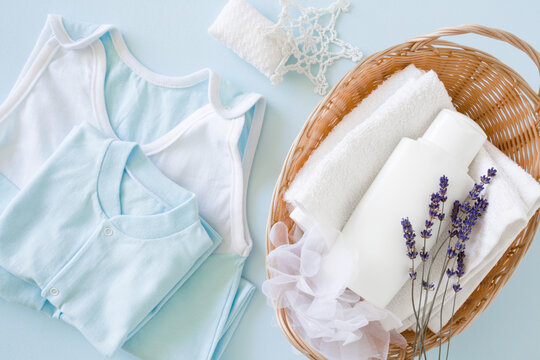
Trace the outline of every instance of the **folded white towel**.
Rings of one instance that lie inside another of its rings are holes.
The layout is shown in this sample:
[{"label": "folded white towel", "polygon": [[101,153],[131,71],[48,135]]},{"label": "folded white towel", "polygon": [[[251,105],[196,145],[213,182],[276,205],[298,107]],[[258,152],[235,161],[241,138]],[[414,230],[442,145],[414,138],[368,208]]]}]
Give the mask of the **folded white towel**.
[{"label": "folded white towel", "polygon": [[[382,104],[375,110],[366,110],[373,113],[365,121],[361,121],[325,156],[309,172],[309,176],[304,176],[287,199],[295,207],[290,217],[302,227],[306,219],[312,219],[323,227],[341,230],[359,201],[397,144],[404,136],[414,138],[421,136],[438,113],[443,109],[453,109],[452,103],[442,83],[434,72],[431,71],[422,75],[416,80],[410,79],[384,102],[379,99],[373,101]],[[366,116],[360,110],[357,115]],[[367,109],[373,109],[370,104]],[[410,69],[414,76],[415,71]]]},{"label": "folded white towel", "polygon": [[[462,305],[498,261],[521,230],[540,206],[540,185],[532,177],[488,141],[484,146],[471,164],[469,173],[475,180],[485,173],[487,169],[493,167],[498,170],[497,175],[487,189],[485,193],[489,202],[488,209],[475,228],[467,245],[467,255],[465,265],[465,274],[462,278],[460,284],[463,289],[457,294],[456,303],[456,310]],[[408,281],[392,301],[388,309],[395,313],[397,317],[403,320],[403,326],[400,330],[411,327],[415,322],[412,312],[410,292],[410,284]],[[428,325],[432,331],[437,332],[441,329],[440,314],[440,308],[443,292],[440,290],[435,301],[434,310]],[[443,326],[450,320],[454,291],[450,289],[446,296],[443,311]],[[444,252],[443,256],[439,256],[434,263],[432,274],[441,274]]]},{"label": "folded white towel", "polygon": [[[413,65],[409,65],[404,69],[395,73],[382,83],[374,90],[359,104],[339,122],[313,152],[293,180],[284,196],[285,201],[292,205],[293,208],[302,203],[299,195],[300,189],[311,185],[310,179],[315,172],[317,167],[323,160],[346,136],[350,132],[370,116],[405,84],[409,81],[417,79],[425,73],[418,69]],[[309,228],[309,225],[301,220],[296,224],[304,229]]]}]

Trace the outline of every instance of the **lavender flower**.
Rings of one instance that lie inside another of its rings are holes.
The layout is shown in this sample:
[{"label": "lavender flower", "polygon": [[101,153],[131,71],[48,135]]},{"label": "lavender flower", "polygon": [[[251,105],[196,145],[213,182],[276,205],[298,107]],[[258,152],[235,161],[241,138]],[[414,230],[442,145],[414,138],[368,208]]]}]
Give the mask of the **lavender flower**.
[{"label": "lavender flower", "polygon": [[415,239],[416,235],[413,230],[410,222],[408,218],[403,218],[401,222],[401,223],[403,230],[403,237],[405,238],[406,242],[407,251],[407,255],[410,259],[414,259],[417,257],[418,253],[415,248]]},{"label": "lavender flower", "polygon": [[439,199],[441,202],[445,202],[447,199],[446,192],[447,194],[448,183],[448,179],[444,174],[442,177],[441,175],[439,186],[440,186],[439,193]]},{"label": "lavender flower", "polygon": [[460,284],[455,284],[454,283],[453,288],[456,293],[460,291],[461,289],[462,291],[462,286],[461,288]]},{"label": "lavender flower", "polygon": [[407,231],[405,231],[403,237],[407,240],[414,240],[414,239],[416,236],[416,234],[411,230]]},{"label": "lavender flower", "polygon": [[467,214],[470,212],[471,208],[470,202],[468,201],[466,201],[466,202],[460,205],[460,212]]},{"label": "lavender flower", "polygon": [[428,260],[429,256],[429,252],[425,251],[423,250],[425,249],[422,249],[419,254],[420,254],[420,257],[424,262]]},{"label": "lavender flower", "polygon": [[453,221],[458,219],[458,215],[460,207],[460,202],[459,200],[455,200],[453,204],[453,205],[450,217],[451,217],[452,222]]},{"label": "lavender flower", "polygon": [[456,200],[453,205],[452,210],[450,214],[451,223],[452,227],[448,231],[450,238],[452,238],[458,235],[458,230],[457,230],[461,225],[462,220],[458,216],[461,207],[461,203],[457,200]]},{"label": "lavender flower", "polygon": [[404,232],[412,232],[412,226],[409,220],[409,218],[403,218],[401,222],[402,227]]},{"label": "lavender flower", "polygon": [[422,284],[423,288],[427,290],[431,290],[430,291],[434,290],[435,286],[433,282],[427,283],[429,282],[423,281]]},{"label": "lavender flower", "polygon": [[409,275],[412,280],[415,280],[417,277],[417,273],[416,271],[413,271],[409,272]]},{"label": "lavender flower", "polygon": [[456,255],[457,257],[457,251],[453,248],[455,247],[449,246],[447,251],[447,255],[449,259],[451,259],[455,257]]},{"label": "lavender flower", "polygon": [[497,172],[497,170],[493,168],[489,168],[487,172],[487,175],[481,177],[480,179],[483,184],[488,184],[490,183],[492,178],[496,176]]},{"label": "lavender flower", "polygon": [[449,268],[447,268],[446,273],[447,276],[450,277],[454,276],[456,274],[455,271]]},{"label": "lavender flower", "polygon": [[463,276],[465,272],[464,260],[465,256],[465,252],[463,251],[462,251],[458,253],[457,258],[457,267],[456,274],[459,278]]},{"label": "lavender flower", "polygon": [[441,197],[439,193],[432,193],[430,199],[431,201],[428,207],[429,207],[429,212],[430,220],[436,217],[437,217],[439,208],[440,207]]},{"label": "lavender flower", "polygon": [[463,231],[463,227],[461,230],[458,230],[457,236],[459,240],[460,240],[464,242],[468,240],[467,232]]},{"label": "lavender flower", "polygon": [[489,203],[488,202],[485,198],[480,198],[479,200],[478,198],[477,204],[478,210],[482,212],[485,212]]},{"label": "lavender flower", "polygon": [[474,184],[473,188],[469,191],[468,195],[473,199],[477,199],[479,198],[479,194],[484,190],[484,184],[483,182],[479,184]]}]

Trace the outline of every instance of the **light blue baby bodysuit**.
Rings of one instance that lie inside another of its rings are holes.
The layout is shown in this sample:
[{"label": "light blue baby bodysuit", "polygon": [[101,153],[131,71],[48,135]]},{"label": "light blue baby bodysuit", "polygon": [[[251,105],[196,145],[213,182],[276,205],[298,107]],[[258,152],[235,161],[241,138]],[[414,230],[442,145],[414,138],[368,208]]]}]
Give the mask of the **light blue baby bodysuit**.
[{"label": "light blue baby bodysuit", "polygon": [[29,289],[41,289],[41,297],[47,300],[57,316],[74,326],[103,354],[110,355],[151,318],[219,244],[221,239],[213,230],[199,219],[196,197],[167,178],[150,162],[135,143],[118,141],[106,138],[90,125],[83,124],[72,131],[31,182],[14,196],[16,189],[5,180],[0,181],[0,189],[7,189],[5,198],[13,197],[0,217],[0,266],[27,283]]},{"label": "light blue baby bodysuit", "polygon": [[[46,300],[41,295],[41,290],[37,287],[18,278],[0,267],[0,295],[6,300],[24,305],[37,310],[42,309]],[[0,215],[19,191],[18,187],[9,180],[4,175],[0,174]]]}]

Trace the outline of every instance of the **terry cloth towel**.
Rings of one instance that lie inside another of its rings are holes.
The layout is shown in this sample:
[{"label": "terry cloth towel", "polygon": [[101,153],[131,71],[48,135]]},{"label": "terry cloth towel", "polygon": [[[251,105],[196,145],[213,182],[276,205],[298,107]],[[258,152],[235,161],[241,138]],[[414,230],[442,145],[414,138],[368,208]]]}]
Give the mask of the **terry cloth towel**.
[{"label": "terry cloth towel", "polygon": [[[460,283],[463,289],[457,295],[455,309],[459,309],[498,261],[540,206],[540,186],[537,181],[493,145],[487,141],[469,168],[470,174],[475,180],[485,173],[488,168],[493,167],[499,172],[487,189],[485,193],[489,202],[488,209],[473,231],[468,245],[465,266],[465,274],[462,278]],[[412,312],[410,296],[410,282],[400,290],[389,309],[399,317],[405,320],[401,331],[415,324]],[[440,331],[440,305],[442,301],[442,292],[435,299],[434,312],[428,325],[431,330],[435,332]],[[443,308],[443,327],[450,319],[454,292],[450,291],[445,298],[445,304]],[[442,268],[442,255],[434,265],[434,273],[439,275]]]},{"label": "terry cloth towel", "polygon": [[[347,135],[315,166],[310,175],[302,178],[302,183],[295,186],[293,194],[289,194],[288,198],[294,207],[291,217],[303,227],[303,223],[309,225],[314,221],[323,227],[341,230],[359,201],[391,153],[403,136],[415,139],[422,135],[438,113],[443,109],[454,109],[444,86],[432,70],[416,79],[410,80],[405,83],[364,121],[362,121]],[[363,110],[357,113],[363,114]]]},{"label": "terry cloth towel", "polygon": [[370,116],[405,84],[410,81],[417,79],[425,73],[418,69],[413,65],[409,65],[404,69],[395,73],[381,84],[366,98],[359,104],[339,122],[313,152],[295,177],[285,195],[284,199],[294,208],[299,206],[299,208],[295,213],[296,225],[305,230],[310,227],[309,220],[309,214],[302,216],[302,199],[300,195],[304,187],[312,185],[310,181],[318,166],[326,157],[346,136],[350,132]]}]

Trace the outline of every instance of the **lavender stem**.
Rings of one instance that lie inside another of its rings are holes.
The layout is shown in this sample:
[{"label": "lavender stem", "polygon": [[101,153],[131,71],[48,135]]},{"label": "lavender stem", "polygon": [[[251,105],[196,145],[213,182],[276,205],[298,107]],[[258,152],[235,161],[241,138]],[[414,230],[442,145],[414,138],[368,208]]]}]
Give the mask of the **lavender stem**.
[{"label": "lavender stem", "polygon": [[[448,276],[447,278],[445,288],[442,299],[440,311],[440,327],[439,346],[439,351],[438,358],[439,360],[441,359],[442,351],[442,338],[443,318],[443,311],[444,303],[449,283],[450,278]],[[452,269],[455,265],[455,263],[452,267]]]},{"label": "lavender stem", "polygon": [[[416,321],[415,336],[413,350],[413,358],[416,351],[416,350],[418,335],[418,330],[419,322],[418,313],[416,309],[414,297],[414,289],[415,279],[411,279],[411,297],[412,305]],[[411,262],[413,271],[414,271],[414,261],[412,258]]]},{"label": "lavender stem", "polygon": [[457,291],[454,295],[452,310],[452,313],[450,323],[448,338],[446,356],[446,360],[448,360],[450,345],[452,333],[452,328],[455,310],[456,299],[457,297]]}]

